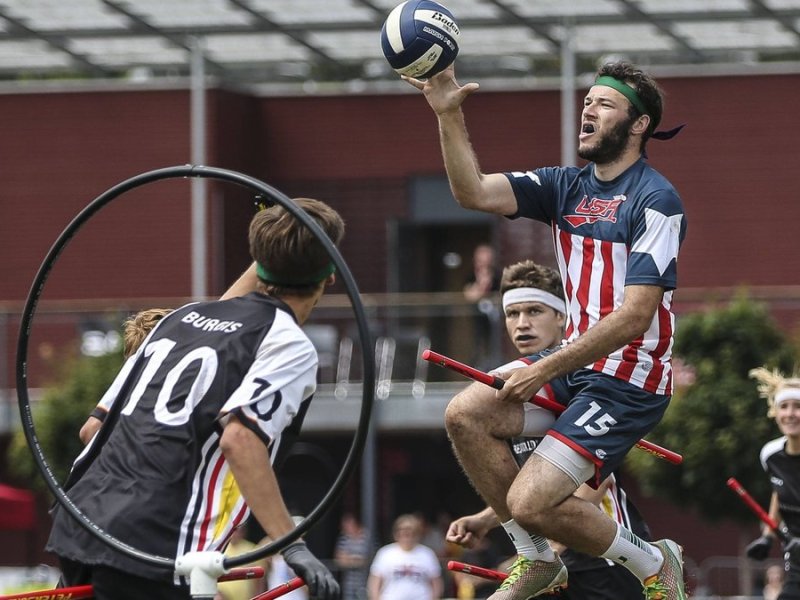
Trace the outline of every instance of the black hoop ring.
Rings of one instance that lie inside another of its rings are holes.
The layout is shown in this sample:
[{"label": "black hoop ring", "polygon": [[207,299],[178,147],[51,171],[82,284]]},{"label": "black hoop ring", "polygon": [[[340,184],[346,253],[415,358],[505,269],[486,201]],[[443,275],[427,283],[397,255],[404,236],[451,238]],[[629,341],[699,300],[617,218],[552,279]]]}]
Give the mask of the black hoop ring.
[{"label": "black hoop ring", "polygon": [[101,208],[128,191],[164,179],[196,177],[228,181],[253,190],[279,204],[305,225],[323,245],[337,269],[337,276],[344,282],[357,323],[360,343],[362,347],[363,375],[362,403],[359,421],[349,452],[339,473],[331,488],[318,504],[294,530],[273,542],[244,554],[223,560],[226,569],[246,564],[282,550],[310,529],[324,514],[338,497],[361,457],[368,431],[374,399],[375,365],[370,333],[357,285],[347,265],[336,247],[314,219],[278,190],[254,178],[232,170],[202,166],[185,165],[164,168],[142,173],[118,184],[99,196],[82,210],[64,230],[51,248],[41,265],[31,287],[22,314],[17,346],[16,375],[18,402],[23,431],[38,468],[58,503],[89,532],[101,541],[132,558],[160,567],[174,567],[176,559],[157,556],[139,550],[117,539],[94,524],[68,497],[58,482],[45,458],[34,427],[27,386],[28,344],[35,311],[46,281],[60,254],[75,235]]}]

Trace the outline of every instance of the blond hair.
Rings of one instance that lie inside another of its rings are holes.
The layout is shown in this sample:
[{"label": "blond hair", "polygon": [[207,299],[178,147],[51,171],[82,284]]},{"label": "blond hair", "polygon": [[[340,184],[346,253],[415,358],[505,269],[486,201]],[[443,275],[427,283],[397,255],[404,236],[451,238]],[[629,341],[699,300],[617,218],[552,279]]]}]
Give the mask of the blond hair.
[{"label": "blond hair", "polygon": [[163,317],[172,312],[173,309],[156,308],[142,310],[126,320],[123,325],[123,356],[127,359],[136,352],[141,344],[153,328]]},{"label": "blond hair", "polygon": [[790,377],[785,377],[781,372],[776,369],[771,371],[764,367],[759,367],[749,371],[749,376],[758,382],[757,388],[761,397],[767,401],[768,407],[768,416],[773,418],[776,414],[776,397],[779,392],[786,389],[797,389],[800,396],[800,378],[796,373]]}]

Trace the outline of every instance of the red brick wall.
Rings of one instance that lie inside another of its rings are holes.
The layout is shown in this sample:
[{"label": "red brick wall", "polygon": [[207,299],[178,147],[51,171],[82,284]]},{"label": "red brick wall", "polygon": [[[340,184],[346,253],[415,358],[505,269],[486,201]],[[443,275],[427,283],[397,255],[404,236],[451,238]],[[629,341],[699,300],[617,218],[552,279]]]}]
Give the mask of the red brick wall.
[{"label": "red brick wall", "polygon": [[[685,201],[690,231],[681,256],[680,286],[798,285],[800,278],[785,266],[797,261],[800,249],[785,225],[800,220],[800,203],[793,202],[792,131],[800,125],[797,111],[787,110],[799,77],[791,76],[679,78],[661,80],[668,95],[664,126],[687,122],[686,130],[672,142],[650,142],[651,163],[674,182]],[[287,98],[254,98],[230,92],[210,93],[208,164],[244,171],[296,195],[323,195],[346,215],[351,233],[360,228],[357,251],[348,253],[354,269],[365,274],[365,291],[383,291],[383,275],[370,276],[384,264],[374,255],[385,252],[384,220],[407,214],[406,177],[443,173],[434,117],[421,97],[409,95]],[[59,232],[85,204],[112,185],[141,171],[189,162],[189,100],[187,91],[124,91],[0,95],[0,107],[5,133],[0,140],[3,199],[0,210],[0,251],[4,257],[0,280],[0,300],[22,300],[38,265]],[[58,298],[142,295],[183,295],[189,293],[189,188],[178,182],[159,184],[108,207],[72,243],[46,292]],[[559,162],[559,98],[557,92],[480,92],[467,100],[466,117],[483,170],[521,169]],[[247,259],[246,248],[238,239],[250,215],[249,194],[211,188],[216,220],[212,254],[217,257],[222,243],[233,265],[223,265],[209,275],[214,291],[222,289]],[[759,93],[743,93],[745,83]]]},{"label": "red brick wall", "polygon": [[[142,171],[189,162],[189,131],[187,95],[182,92],[109,92],[101,93],[29,94],[0,95],[0,110],[4,134],[0,139],[2,207],[0,218],[0,254],[3,258],[0,274],[0,300],[20,300],[27,294],[32,278],[50,246],[78,211],[109,187]],[[69,247],[45,292],[51,298],[114,297],[133,295],[185,295],[189,276],[186,270],[188,230],[181,224],[187,219],[188,196],[167,186],[153,186],[148,194],[130,196],[101,212]]]},{"label": "red brick wall", "polygon": [[[800,76],[671,78],[661,80],[668,95],[664,126],[687,122],[687,129],[672,142],[651,142],[651,163],[673,181],[684,199],[690,228],[679,266],[680,285],[687,287],[754,285],[787,286],[800,284],[796,269],[800,253],[793,227],[800,219],[800,204],[793,199],[796,151],[793,132],[800,130],[800,114],[791,108]],[[208,164],[239,170],[269,182],[290,195],[316,196],[331,203],[344,214],[349,229],[342,249],[363,292],[384,291],[386,276],[386,220],[408,215],[407,177],[443,174],[435,118],[418,95],[260,98],[219,90],[208,95]],[[58,234],[88,202],[117,182],[147,170],[190,162],[189,95],[186,90],[0,94],[0,159],[0,302],[24,300],[39,264]],[[183,296],[190,294],[189,253],[189,187],[182,181],[155,184],[113,203],[88,225],[69,246],[46,288],[45,299],[109,298]],[[481,92],[468,99],[465,115],[483,170],[527,169],[560,161],[558,92]],[[211,255],[214,262],[209,271],[210,293],[220,292],[248,261],[243,232],[253,208],[249,192],[211,185]],[[677,516],[652,510],[651,523],[668,533]],[[504,252],[514,253],[513,239],[535,228],[516,223],[503,243]],[[11,374],[16,329],[11,332],[6,358]],[[546,253],[546,242],[525,245],[526,251]],[[795,324],[797,311],[786,313],[787,322]]]}]

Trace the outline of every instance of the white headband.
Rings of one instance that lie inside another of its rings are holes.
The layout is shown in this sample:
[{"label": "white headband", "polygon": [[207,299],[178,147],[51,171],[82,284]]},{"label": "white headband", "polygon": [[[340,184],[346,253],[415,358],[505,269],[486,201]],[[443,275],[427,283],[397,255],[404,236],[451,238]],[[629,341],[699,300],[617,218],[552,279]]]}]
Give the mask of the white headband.
[{"label": "white headband", "polygon": [[779,391],[775,394],[774,401],[774,405],[779,405],[786,401],[793,400],[800,400],[800,388],[784,388]]},{"label": "white headband", "polygon": [[552,308],[562,314],[566,314],[566,305],[564,300],[555,295],[541,289],[528,287],[510,289],[503,294],[502,303],[504,312],[509,305],[525,302],[538,302]]}]

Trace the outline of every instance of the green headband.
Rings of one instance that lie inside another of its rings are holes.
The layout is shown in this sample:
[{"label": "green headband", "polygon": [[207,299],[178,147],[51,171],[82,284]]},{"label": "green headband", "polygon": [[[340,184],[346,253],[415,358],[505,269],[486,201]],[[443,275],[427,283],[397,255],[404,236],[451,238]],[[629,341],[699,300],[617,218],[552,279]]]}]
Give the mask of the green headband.
[{"label": "green headband", "polygon": [[601,85],[613,88],[625,96],[630,102],[640,113],[649,115],[649,111],[645,107],[644,103],[640,99],[636,90],[622,81],[611,76],[605,75],[597,77],[593,85]]},{"label": "green headband", "polygon": [[304,286],[317,284],[322,281],[335,272],[336,268],[333,262],[331,262],[317,272],[300,277],[295,277],[279,276],[265,269],[260,263],[256,263],[256,272],[258,277],[264,281],[272,284],[290,287],[295,286]]}]

